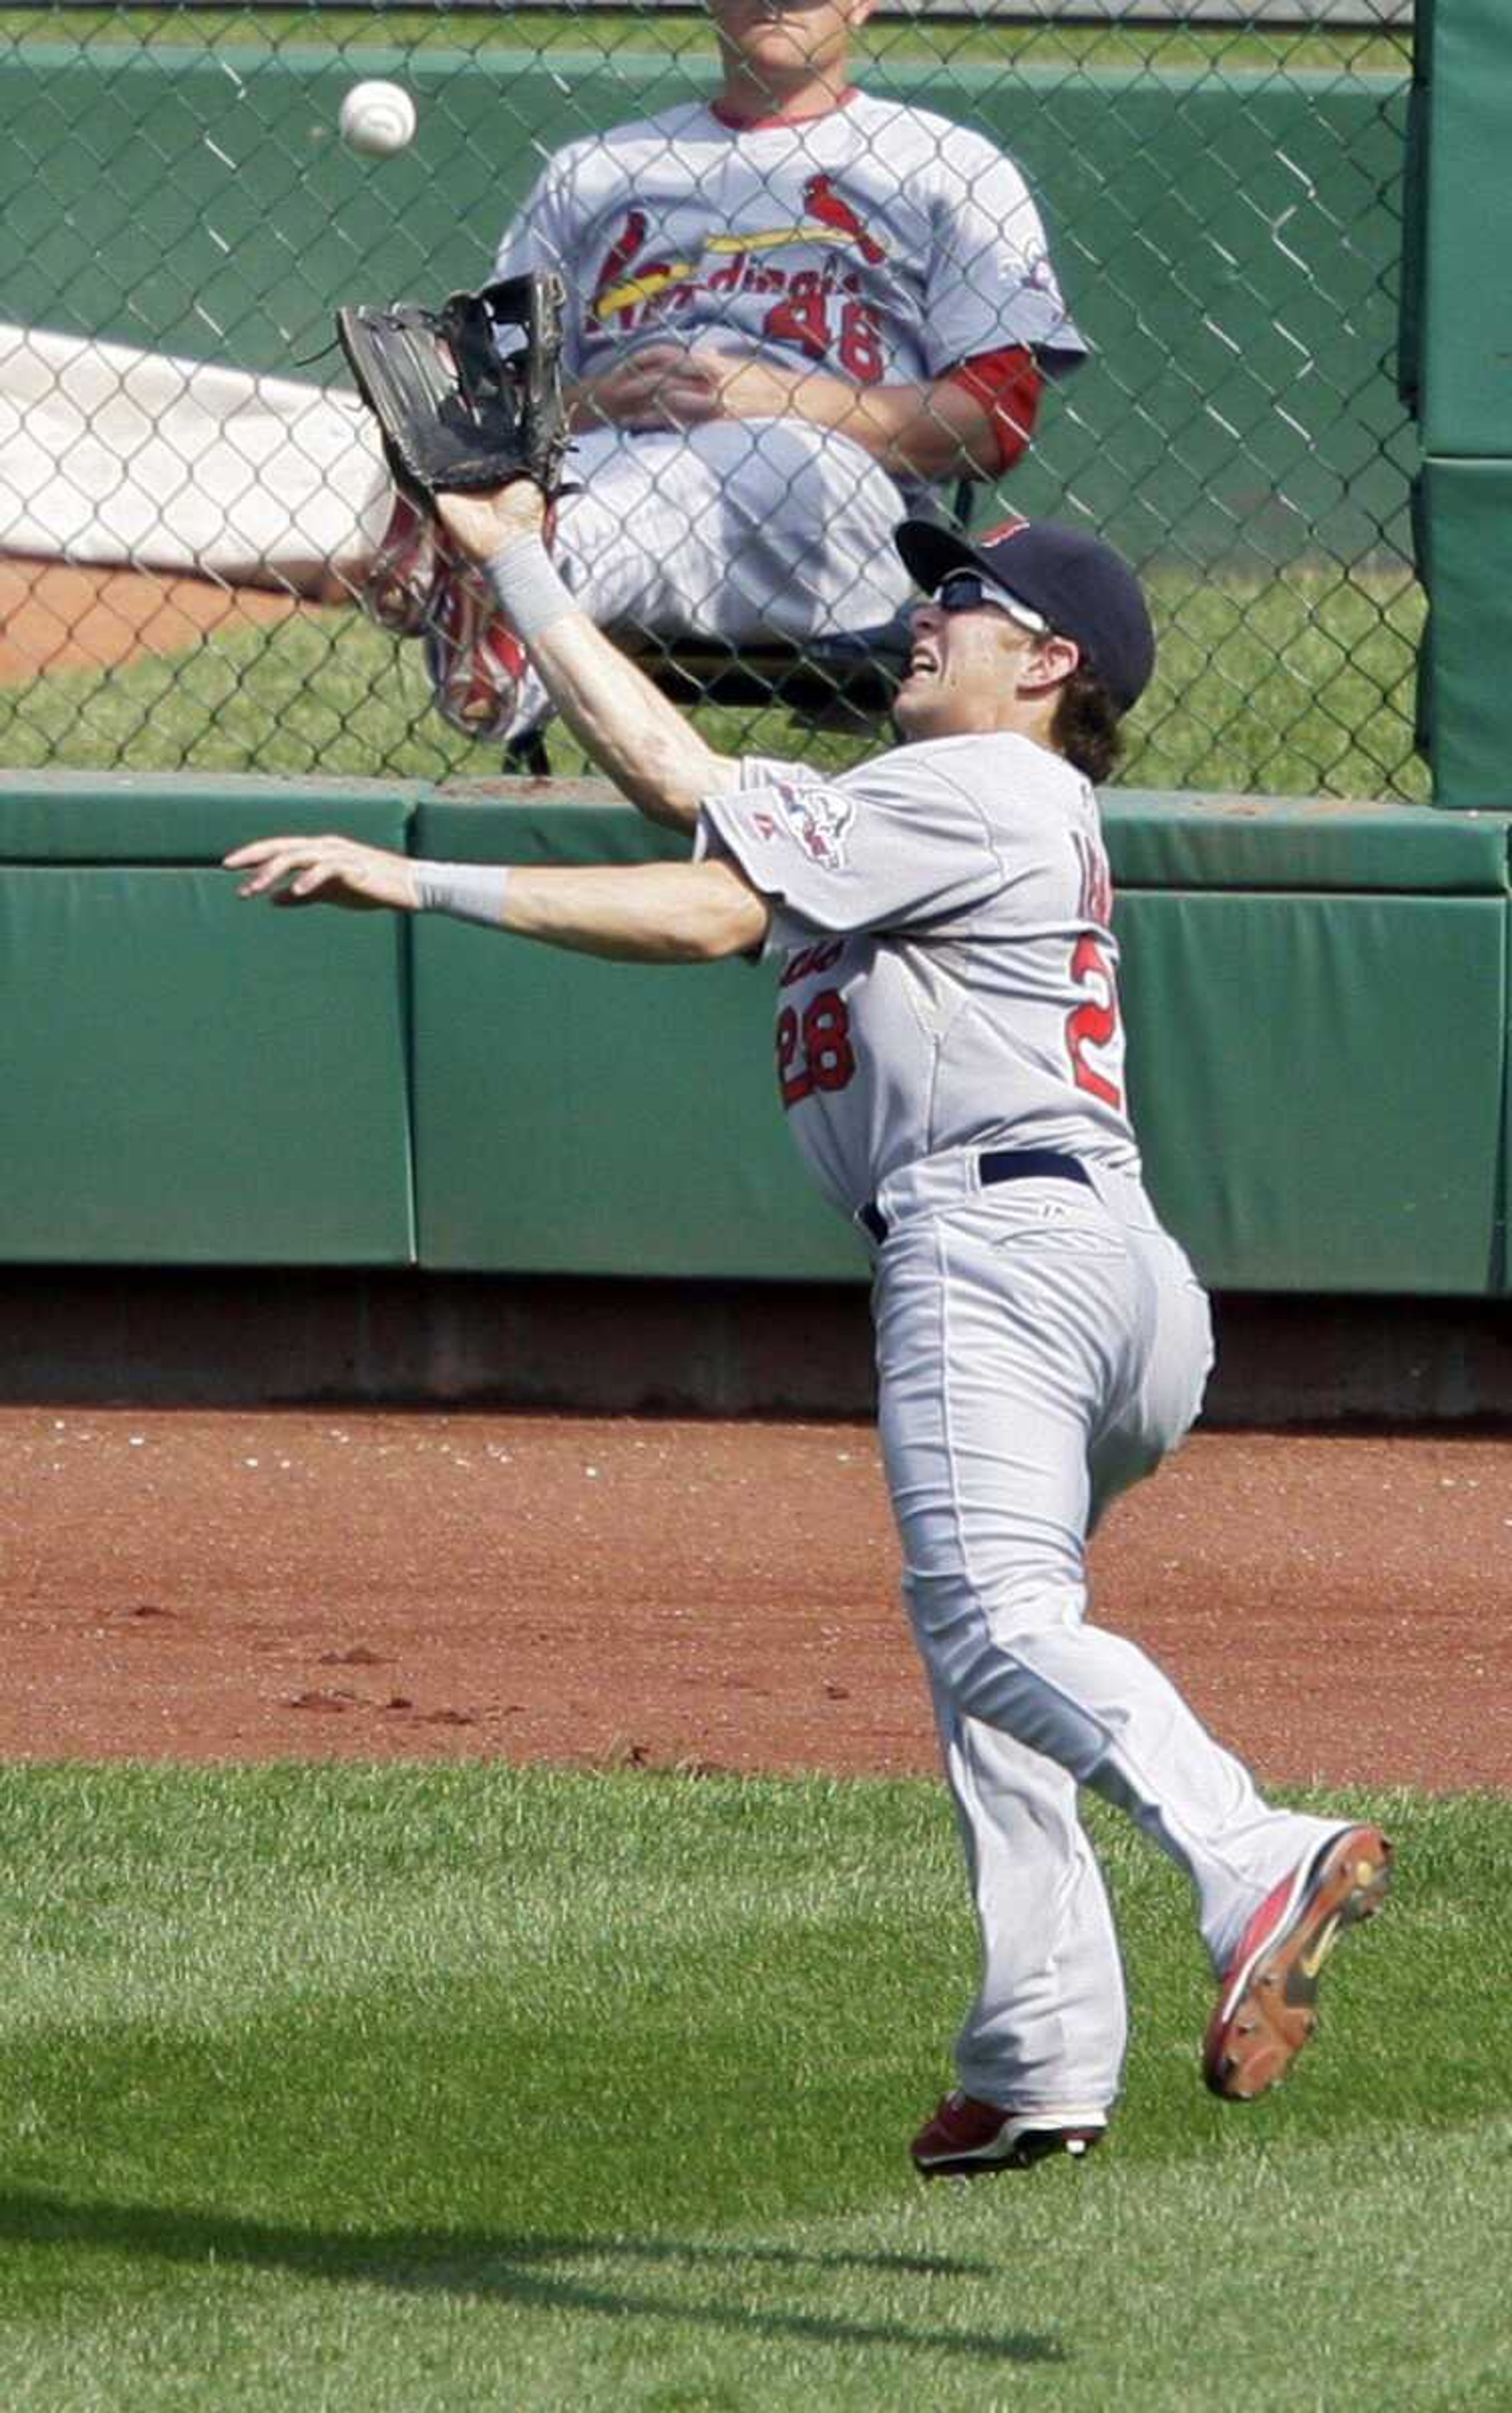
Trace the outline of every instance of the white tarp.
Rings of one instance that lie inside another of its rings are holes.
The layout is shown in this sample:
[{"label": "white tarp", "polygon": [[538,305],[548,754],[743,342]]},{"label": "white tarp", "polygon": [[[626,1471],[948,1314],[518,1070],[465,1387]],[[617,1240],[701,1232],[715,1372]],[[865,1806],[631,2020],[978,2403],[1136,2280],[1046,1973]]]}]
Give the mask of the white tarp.
[{"label": "white tarp", "polygon": [[0,552],[210,576],[228,582],[318,593],[341,565],[361,562],[383,530],[389,486],[372,423],[354,393],[0,322]]}]

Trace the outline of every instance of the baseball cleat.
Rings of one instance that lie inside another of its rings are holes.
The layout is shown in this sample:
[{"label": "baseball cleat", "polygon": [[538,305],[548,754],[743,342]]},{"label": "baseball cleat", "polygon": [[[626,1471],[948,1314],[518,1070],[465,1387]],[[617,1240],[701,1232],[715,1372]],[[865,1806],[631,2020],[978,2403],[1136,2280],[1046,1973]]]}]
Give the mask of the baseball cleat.
[{"label": "baseball cleat", "polygon": [[513,719],[526,664],[524,650],[469,572],[444,565],[433,593],[425,622],[424,657],[437,707],[448,726],[479,740],[506,736]]},{"label": "baseball cleat", "polygon": [[1098,2143],[1107,2123],[1103,2110],[1072,2108],[1016,2114],[956,2091],[947,2095],[910,2145],[916,2169],[925,2180],[945,2178],[971,2179],[1006,2169],[1022,2169],[1058,2153],[1080,2160]]},{"label": "baseball cleat", "polygon": [[1279,2082],[1316,2025],[1315,2000],[1322,1967],[1344,1929],[1374,1915],[1382,1905],[1390,1879],[1392,1848],[1374,1826],[1356,1826],[1336,1834],[1272,1890],[1252,1917],[1222,1981],[1220,1998],[1205,2036],[1202,2068],[1209,2090],[1227,2099],[1252,2100]]},{"label": "baseball cleat", "polygon": [[361,594],[362,606],[375,625],[393,634],[409,637],[422,634],[428,625],[427,609],[437,576],[438,560],[432,524],[404,495],[397,495],[388,526],[372,559]]}]

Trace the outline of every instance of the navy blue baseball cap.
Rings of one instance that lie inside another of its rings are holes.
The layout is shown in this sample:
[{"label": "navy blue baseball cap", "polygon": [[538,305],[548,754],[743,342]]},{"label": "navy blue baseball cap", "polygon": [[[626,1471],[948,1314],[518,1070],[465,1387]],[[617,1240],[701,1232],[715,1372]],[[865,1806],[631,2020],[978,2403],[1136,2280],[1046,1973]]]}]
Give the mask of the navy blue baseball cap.
[{"label": "navy blue baseball cap", "polygon": [[1054,630],[1074,640],[1122,714],[1131,708],[1148,685],[1155,662],[1156,642],[1147,603],[1136,575],[1115,550],[1089,533],[1048,521],[1009,520],[972,539],[932,522],[911,518],[895,530],[895,541],[908,571],[925,593],[932,595],[950,571],[971,569],[1046,620]]}]

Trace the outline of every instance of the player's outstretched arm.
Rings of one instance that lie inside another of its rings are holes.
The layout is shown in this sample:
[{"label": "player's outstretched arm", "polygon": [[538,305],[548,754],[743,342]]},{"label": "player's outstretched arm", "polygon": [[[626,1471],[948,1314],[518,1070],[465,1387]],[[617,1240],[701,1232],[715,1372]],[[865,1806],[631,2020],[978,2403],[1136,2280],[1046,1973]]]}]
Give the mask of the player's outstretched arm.
[{"label": "player's outstretched arm", "polygon": [[436,507],[443,525],[459,549],[489,571],[497,598],[531,656],[556,708],[590,757],[648,819],[691,832],[702,798],[737,785],[738,764],[710,748],[692,726],[567,597],[541,546],[545,507],[536,487],[519,480],[494,496],[441,495]]},{"label": "player's outstretched arm", "polygon": [[227,867],[243,874],[238,894],[289,908],[327,904],[360,910],[438,910],[567,950],[620,961],[660,964],[704,963],[759,950],[768,927],[770,906],[729,860],[577,867],[449,865],[411,859],[335,836],[274,836],[250,842],[225,857]]}]

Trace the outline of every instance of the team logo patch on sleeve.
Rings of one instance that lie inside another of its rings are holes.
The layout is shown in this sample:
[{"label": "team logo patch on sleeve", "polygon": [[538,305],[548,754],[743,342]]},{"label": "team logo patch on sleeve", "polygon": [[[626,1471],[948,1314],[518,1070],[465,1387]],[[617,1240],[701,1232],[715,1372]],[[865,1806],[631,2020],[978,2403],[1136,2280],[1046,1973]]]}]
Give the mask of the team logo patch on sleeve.
[{"label": "team logo patch on sleeve", "polygon": [[844,869],[848,858],[847,838],[855,814],[851,799],[832,790],[820,787],[800,788],[779,783],[770,791],[790,831],[812,861],[828,870]]}]

